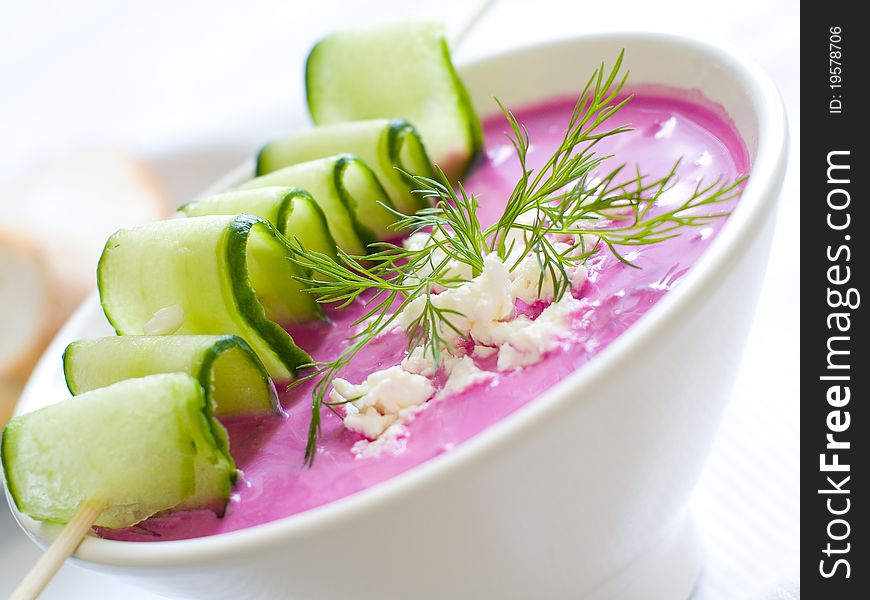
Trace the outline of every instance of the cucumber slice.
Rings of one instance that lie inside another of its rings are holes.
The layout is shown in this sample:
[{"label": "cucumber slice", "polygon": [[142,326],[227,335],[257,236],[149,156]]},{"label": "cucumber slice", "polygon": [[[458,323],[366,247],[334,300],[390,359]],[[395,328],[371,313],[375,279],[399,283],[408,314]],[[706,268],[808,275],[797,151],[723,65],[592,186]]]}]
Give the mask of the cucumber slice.
[{"label": "cucumber slice", "polygon": [[368,243],[397,236],[390,227],[398,217],[378,202],[392,207],[392,202],[373,171],[359,159],[351,155],[340,155],[299,163],[253,179],[238,188],[249,189],[274,186],[286,186],[303,188],[310,193],[325,214],[329,230],[338,246],[350,254],[359,255],[366,254]]},{"label": "cucumber slice", "polygon": [[114,528],[131,526],[157,513],[178,508],[217,508],[219,512],[225,507],[236,471],[233,463],[213,435],[214,421],[209,404],[199,383],[187,374],[174,373],[127,380],[15,418],[8,424],[3,434],[0,452],[8,490],[19,511],[36,519],[67,523],[85,499],[104,499],[109,505],[96,521],[97,525]]},{"label": "cucumber slice", "polygon": [[451,62],[443,27],[438,23],[416,20],[406,20],[388,24],[335,33],[317,43],[308,56],[306,67],[306,82],[308,105],[313,121],[319,125],[378,118],[402,118],[414,124],[425,142],[429,157],[453,180],[463,175],[482,145],[482,133],[479,120],[471,105],[469,97]]},{"label": "cucumber slice", "polygon": [[67,385],[73,396],[124,380],[160,373],[186,372],[198,380],[218,415],[243,414],[266,414],[280,412],[276,392],[260,360],[247,343],[238,336],[174,335],[170,336],[123,336],[77,341],[67,346],[63,356],[64,371]]},{"label": "cucumber slice", "polygon": [[287,240],[268,222],[250,215],[219,215],[174,219],[118,231],[109,238],[98,265],[98,283],[103,311],[119,335],[142,335],[146,324],[160,311],[169,307],[181,308],[184,317],[173,332],[183,334],[233,334],[242,337],[255,351],[273,379],[287,379],[294,376],[298,365],[311,361],[309,357],[277,323],[310,321],[323,315],[321,309],[295,278],[305,274],[288,259],[291,255]]},{"label": "cucumber slice", "polygon": [[281,187],[263,187],[225,192],[183,205],[178,210],[188,216],[251,214],[270,221],[288,239],[297,238],[305,248],[336,257],[336,244],[329,231],[325,215],[317,203],[308,192],[299,188]]},{"label": "cucumber slice", "polygon": [[384,187],[396,208],[406,214],[412,214],[426,205],[421,196],[410,193],[419,186],[401,172],[433,178],[435,174],[419,134],[411,124],[403,120],[374,119],[320,126],[271,142],[260,150],[257,160],[257,175],[263,175],[294,164],[346,152],[357,156],[372,169]]}]

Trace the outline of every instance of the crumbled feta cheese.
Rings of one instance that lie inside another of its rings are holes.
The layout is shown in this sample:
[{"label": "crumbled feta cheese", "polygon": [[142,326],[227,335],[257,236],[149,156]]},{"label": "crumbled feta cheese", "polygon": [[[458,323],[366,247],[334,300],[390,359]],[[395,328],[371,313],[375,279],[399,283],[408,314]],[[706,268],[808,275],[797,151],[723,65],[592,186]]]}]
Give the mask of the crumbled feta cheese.
[{"label": "crumbled feta cheese", "polygon": [[514,280],[512,284],[512,292],[515,297],[530,305],[538,300],[551,301],[554,297],[554,284],[552,276],[548,271],[542,275],[541,267],[536,257],[530,256],[523,260],[514,271]]},{"label": "crumbled feta cheese", "polygon": [[343,421],[345,426],[350,430],[359,433],[369,439],[376,439],[391,425],[396,422],[398,416],[391,414],[383,415],[379,413],[375,407],[369,406],[363,412],[355,411],[349,411]]},{"label": "crumbled feta cheese", "polygon": [[571,274],[571,278],[570,280],[572,289],[578,290],[582,287],[586,280],[588,272],[584,265],[577,265]]},{"label": "crumbled feta cheese", "polygon": [[352,446],[351,451],[357,459],[371,458],[376,457],[385,452],[396,454],[401,453],[405,447],[408,434],[408,430],[402,423],[396,422],[391,425],[385,430],[375,439],[365,439],[359,440]]},{"label": "crumbled feta cheese", "polygon": [[492,322],[497,322],[515,316],[514,299],[510,291],[511,279],[507,266],[495,255],[487,255],[484,260],[484,268],[481,275],[465,286],[469,291],[464,299],[461,294],[456,294],[452,303],[447,303],[445,307],[460,311],[464,310],[467,314],[467,319],[469,323],[468,331],[473,337],[477,327],[486,326]]},{"label": "crumbled feta cheese", "polygon": [[404,248],[414,251],[419,251],[426,247],[431,237],[430,233],[424,231],[420,231],[412,234],[405,239],[402,244]]},{"label": "crumbled feta cheese", "polygon": [[502,371],[517,369],[540,361],[544,354],[556,348],[562,340],[570,334],[570,318],[583,304],[567,293],[561,300],[550,305],[534,320],[524,317],[520,317],[508,323],[497,324],[491,333],[492,341],[499,346],[498,369]]},{"label": "crumbled feta cheese", "polygon": [[[440,399],[460,392],[494,377],[496,373],[480,369],[471,357],[486,358],[498,353],[497,366],[499,371],[514,370],[540,361],[544,354],[557,347],[570,333],[570,315],[578,310],[582,303],[566,292],[562,299],[547,306],[536,319],[517,314],[514,305],[517,298],[530,305],[540,300],[552,301],[555,294],[552,274],[548,272],[541,278],[542,271],[537,256],[521,256],[525,250],[525,231],[510,231],[514,244],[510,257],[503,262],[496,254],[485,255],[483,271],[473,279],[467,266],[457,262],[455,274],[470,280],[457,286],[438,289],[428,298],[436,308],[442,310],[450,325],[441,322],[439,334],[449,346],[441,348],[443,367],[447,377],[436,398]],[[331,401],[345,405],[344,426],[366,437],[354,445],[353,452],[359,457],[374,456],[386,450],[401,451],[408,433],[404,425],[413,419],[435,392],[431,378],[438,370],[433,355],[419,345],[398,365],[370,374],[363,383],[355,385],[343,379],[335,379],[330,394]],[[419,319],[428,299],[422,296],[409,302],[395,320],[394,330],[404,330]],[[570,236],[564,240],[552,241],[556,252],[582,254],[585,243],[587,252],[598,239]],[[430,234],[416,233],[405,241],[405,248],[420,250],[433,243]],[[579,288],[587,278],[587,267],[578,265],[567,271],[572,287]],[[420,271],[422,275],[447,256],[433,244],[431,262]],[[469,340],[475,344],[471,355],[462,355]],[[520,261],[513,274],[507,266]]]},{"label": "crumbled feta cheese", "polygon": [[143,325],[143,335],[169,335],[177,331],[183,325],[185,316],[183,308],[178,304],[176,304],[159,309],[155,312],[150,320]]},{"label": "crumbled feta cheese", "polygon": [[370,439],[376,439],[392,424],[411,414],[407,409],[421,405],[434,394],[434,386],[425,376],[407,372],[399,365],[371,373],[362,384],[355,385],[341,378],[335,378],[330,395],[331,402],[344,403],[346,408],[345,426],[364,435]]},{"label": "crumbled feta cheese", "polygon": [[[464,284],[431,296],[431,301],[436,307],[449,312],[445,316],[453,327],[442,324],[439,334],[451,344],[457,343],[470,334],[473,338],[477,327],[486,327],[492,322],[506,319],[514,315],[514,301],[511,291],[511,277],[507,267],[495,254],[485,256],[483,271],[479,276]],[[396,329],[405,329],[419,318],[425,307],[426,297],[420,297],[410,302],[396,319]]]},{"label": "crumbled feta cheese", "polygon": [[354,385],[340,378],[335,378],[330,398],[335,402],[350,402],[359,410],[373,405],[382,414],[394,414],[405,408],[421,404],[431,397],[434,390],[430,381],[425,377],[404,371],[400,366],[394,366],[389,368],[371,373],[363,383]]},{"label": "crumbled feta cheese", "polygon": [[[438,232],[431,234],[424,232],[415,232],[404,241],[403,246],[409,250],[418,251],[430,246],[431,248],[427,261],[419,267],[416,273],[422,278],[431,274],[435,267],[447,259],[447,253],[436,243],[444,239],[443,233]],[[449,259],[442,273],[445,279],[472,280],[472,266],[453,259]],[[431,288],[435,293],[444,291],[446,287],[433,283]],[[412,284],[419,281],[417,276],[407,277],[405,283]]]},{"label": "crumbled feta cheese", "polygon": [[493,355],[498,352],[498,348],[478,344],[475,345],[472,353],[474,357],[481,358],[487,358]]},{"label": "crumbled feta cheese", "polygon": [[[551,302],[555,295],[555,286],[552,272],[548,270],[542,274],[540,259],[533,254],[522,259],[517,267],[513,272],[512,294],[517,298],[530,305],[540,300]],[[569,244],[556,242],[552,244],[554,252],[562,254],[573,247]]]},{"label": "crumbled feta cheese", "polygon": [[423,346],[416,346],[401,363],[403,369],[411,373],[427,376],[433,375],[437,370],[434,360],[431,354],[426,352]]},{"label": "crumbled feta cheese", "polygon": [[[539,296],[538,287],[541,270],[536,256],[529,256],[522,260],[514,273],[510,273],[506,265],[494,253],[485,257],[484,269],[480,276],[467,283],[432,296],[432,302],[441,309],[458,311],[461,315],[448,314],[449,319],[458,332],[445,326],[440,333],[449,343],[456,343],[466,337],[476,341],[475,351],[492,354],[494,350],[477,350],[478,347],[501,348],[498,363],[500,370],[516,369],[539,361],[544,353],[554,348],[569,330],[567,316],[578,308],[580,302],[567,294],[559,301],[548,306],[536,320],[516,315],[513,304],[516,297],[530,305],[539,300],[553,300],[554,286],[549,272],[545,278]],[[431,375],[435,370],[434,364],[415,350],[403,363],[406,369],[414,373]],[[397,319],[398,327],[406,327],[418,318],[424,306],[425,298],[420,298],[411,302]],[[579,288],[587,277],[587,270],[582,264],[570,271],[571,285]],[[567,251],[572,246],[562,243],[555,243],[556,251]],[[505,352],[505,344],[511,348]]]},{"label": "crumbled feta cheese", "polygon": [[587,253],[595,249],[601,242],[601,240],[599,236],[592,234],[577,235],[574,243],[575,251],[575,256],[583,253]]},{"label": "crumbled feta cheese", "polygon": [[516,349],[508,343],[500,345],[497,363],[497,370],[502,371],[515,370],[534,363],[535,359],[534,353],[524,353]]},{"label": "crumbled feta cheese", "polygon": [[449,358],[445,359],[445,368],[448,373],[448,377],[443,387],[436,397],[440,399],[462,392],[472,386],[490,379],[496,375],[491,372],[482,370],[476,366],[473,360],[468,356],[464,356],[460,358]]},{"label": "crumbled feta cheese", "polygon": [[[530,234],[527,230],[520,228],[511,228],[504,234],[505,246],[510,252],[506,262],[512,264],[524,257]],[[515,221],[516,224],[525,225],[533,225],[537,219],[544,219],[543,214],[538,211],[528,211],[518,216]]]}]

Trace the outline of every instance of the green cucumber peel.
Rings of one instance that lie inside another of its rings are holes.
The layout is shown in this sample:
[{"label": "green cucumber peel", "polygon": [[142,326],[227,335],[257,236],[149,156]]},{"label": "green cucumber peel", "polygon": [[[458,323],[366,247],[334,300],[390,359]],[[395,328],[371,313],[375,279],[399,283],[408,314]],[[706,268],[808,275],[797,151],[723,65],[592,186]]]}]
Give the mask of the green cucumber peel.
[{"label": "green cucumber peel", "polygon": [[0,445],[0,457],[9,494],[19,511],[39,520],[66,524],[85,500],[102,500],[108,504],[96,521],[96,525],[113,528],[129,527],[153,515],[170,510],[210,508],[221,514],[226,505],[236,471],[234,463],[213,432],[222,426],[214,419],[209,402],[199,382],[185,373],[172,373],[127,380],[96,390],[12,419],[4,431]]},{"label": "green cucumber peel", "polygon": [[203,387],[218,416],[243,414],[248,415],[276,414],[280,412],[276,392],[262,363],[252,348],[240,337],[233,335],[173,335],[169,336],[122,336],[76,341],[68,345],[63,354],[63,365],[66,383],[71,394],[76,395],[113,384],[123,380],[161,373],[185,372],[196,378]]},{"label": "green cucumber peel", "polygon": [[310,358],[278,323],[303,322],[324,317],[322,310],[297,280],[306,273],[288,259],[293,255],[289,243],[269,222],[251,215],[215,215],[163,221],[117,232],[109,239],[99,262],[97,276],[102,306],[107,318],[119,335],[143,335],[145,325],[159,310],[178,304],[185,315],[178,328],[168,333],[191,334],[234,334],[245,340],[255,351],[274,380],[294,378],[298,366],[310,362]]},{"label": "green cucumber peel", "polygon": [[384,206],[394,208],[388,194],[373,171],[356,156],[344,154],[294,164],[253,179],[239,186],[239,190],[278,186],[297,187],[305,189],[320,206],[325,216],[330,233],[339,247],[351,254],[358,255],[367,253],[368,244],[396,235],[390,227],[396,222],[396,215]]},{"label": "green cucumber peel", "polygon": [[414,124],[425,142],[428,156],[454,183],[463,176],[482,147],[482,129],[466,89],[452,64],[443,26],[437,23],[410,19],[403,21],[333,33],[319,41],[310,51],[306,64],[306,95],[312,120],[318,125],[381,118],[400,118]]},{"label": "green cucumber peel", "polygon": [[416,186],[405,173],[433,178],[435,174],[422,139],[413,125],[403,119],[374,119],[321,126],[302,131],[271,142],[261,149],[257,158],[257,176],[266,175],[279,169],[299,163],[344,153],[355,155],[371,169],[383,186],[396,209],[405,214],[411,214],[427,205],[419,196],[412,193]]},{"label": "green cucumber peel", "polygon": [[298,187],[271,186],[247,189],[233,190],[210,196],[183,205],[177,210],[188,216],[251,214],[271,222],[281,234],[290,239],[297,238],[305,248],[311,249],[333,257],[337,255],[335,241],[329,231],[326,217],[318,202],[306,191]]}]

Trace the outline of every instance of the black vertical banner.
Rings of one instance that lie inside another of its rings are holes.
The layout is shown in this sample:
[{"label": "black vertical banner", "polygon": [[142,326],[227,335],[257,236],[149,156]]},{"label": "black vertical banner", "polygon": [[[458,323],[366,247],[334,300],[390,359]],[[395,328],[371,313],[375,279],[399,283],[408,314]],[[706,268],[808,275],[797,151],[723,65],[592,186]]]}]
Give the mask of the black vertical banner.
[{"label": "black vertical banner", "polygon": [[870,377],[870,342],[866,325],[870,292],[865,285],[870,267],[867,250],[870,245],[870,214],[866,180],[870,174],[867,149],[869,109],[864,91],[870,60],[868,53],[870,31],[857,11],[864,3],[819,2],[803,4],[801,40],[801,85],[802,107],[801,130],[801,178],[802,238],[800,251],[802,315],[801,394],[801,587],[807,599],[846,599],[870,597],[870,534],[867,530],[870,495],[870,472],[867,455],[870,436],[867,381]]}]

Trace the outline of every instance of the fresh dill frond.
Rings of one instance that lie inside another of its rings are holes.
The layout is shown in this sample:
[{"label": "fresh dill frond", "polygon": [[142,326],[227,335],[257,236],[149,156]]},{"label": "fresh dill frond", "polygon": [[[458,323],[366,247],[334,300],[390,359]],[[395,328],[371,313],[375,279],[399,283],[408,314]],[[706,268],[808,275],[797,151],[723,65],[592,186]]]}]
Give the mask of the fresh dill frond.
[{"label": "fresh dill frond", "polygon": [[[369,255],[357,256],[339,250],[336,258],[306,249],[296,239],[291,243],[292,259],[310,275],[300,279],[318,302],[343,308],[359,300],[366,309],[353,324],[357,331],[335,359],[301,366],[310,370],[291,384],[291,388],[313,380],[311,415],[305,458],[308,465],[314,464],[321,427],[321,410],[325,406],[341,417],[335,408],[350,401],[328,402],[332,382],[372,340],[399,327],[399,317],[415,302],[413,315],[403,327],[409,353],[418,347],[438,365],[443,351],[454,351],[448,334],[465,335],[453,322],[461,313],[438,306],[437,293],[466,283],[483,272],[485,256],[495,253],[513,272],[527,256],[535,256],[540,272],[537,291],[539,298],[546,280],[552,283],[555,301],[571,290],[571,271],[605,248],[619,261],[634,267],[619,248],[655,244],[677,236],[681,228],[702,226],[729,213],[699,213],[698,208],[722,203],[738,195],[746,178],[696,185],[688,198],[672,206],[660,206],[658,200],[676,184],[677,161],[666,176],[655,179],[642,175],[638,168],[632,177],[623,177],[624,164],[600,176],[601,163],[613,157],[594,152],[602,140],[631,130],[625,126],[607,128],[606,124],[632,97],[619,98],[629,74],[620,75],[624,52],[620,53],[612,69],[605,74],[604,64],[593,72],[573,108],[560,144],[539,169],[530,168],[527,160],[531,144],[527,130],[506,107],[496,100],[510,127],[510,138],[520,165],[520,176],[498,221],[483,229],[477,216],[478,201],[459,184],[454,187],[437,166],[435,179],[404,173],[418,187],[414,192],[433,204],[408,216],[382,204],[396,214],[395,231],[405,234],[428,233],[425,244],[406,247],[387,242],[371,243]],[[573,244],[557,243],[556,238],[574,239]]]},{"label": "fresh dill frond", "polygon": [[624,126],[601,130],[601,126],[620,110],[632,97],[627,97],[614,104],[628,77],[628,71],[618,80],[624,55],[623,50],[606,78],[603,63],[591,76],[572,110],[562,141],[542,167],[535,171],[528,166],[527,158],[530,147],[529,134],[510,111],[497,101],[512,131],[510,138],[520,163],[521,175],[499,220],[487,229],[484,235],[490,242],[490,250],[498,252],[499,258],[506,259],[510,252],[509,246],[510,232],[522,216],[548,203],[557,201],[569,195],[568,185],[574,187],[597,168],[610,155],[598,156],[593,150],[601,140],[631,130]]},{"label": "fresh dill frond", "polygon": [[[651,181],[639,172],[627,183],[613,184],[623,167],[616,168],[593,185],[579,187],[554,203],[543,203],[537,207],[538,215],[532,225],[516,221],[511,228],[525,232],[527,253],[536,253],[542,264],[542,274],[557,271],[564,282],[567,268],[585,261],[598,251],[597,244],[603,244],[615,258],[630,266],[635,267],[619,250],[619,246],[641,246],[655,244],[677,236],[682,228],[704,226],[729,213],[699,213],[695,210],[703,206],[723,203],[738,196],[747,178],[743,177],[731,182],[718,179],[709,184],[698,183],[686,199],[666,209],[659,208],[659,198],[676,183],[677,162],[666,176]],[[548,236],[576,236],[582,244],[584,239],[593,238],[594,242],[587,248],[571,252],[555,252]],[[565,292],[565,286],[557,287],[556,300]]]},{"label": "fresh dill frond", "polygon": [[475,196],[467,194],[460,181],[457,186],[459,193],[452,187],[448,179],[441,169],[435,166],[438,180],[405,173],[418,187],[413,192],[434,203],[431,207],[422,209],[411,215],[406,215],[390,209],[399,217],[393,227],[398,231],[412,234],[425,230],[431,233],[432,245],[454,260],[470,267],[474,276],[479,275],[483,268],[484,257],[487,253],[486,236],[477,217],[478,202]]},{"label": "fresh dill frond", "polygon": [[[377,252],[364,256],[351,255],[339,249],[337,258],[305,248],[295,237],[290,243],[292,254],[290,260],[310,274],[306,277],[299,277],[318,302],[343,308],[359,299],[366,305],[365,313],[351,324],[358,330],[350,339],[350,344],[333,360],[304,364],[299,367],[310,371],[289,384],[288,390],[312,380],[316,381],[312,391],[312,411],[304,460],[310,465],[314,462],[321,425],[321,407],[326,406],[335,412],[335,404],[327,401],[332,383],[339,374],[368,343],[396,326],[397,317],[417,298],[424,298],[419,314],[403,329],[408,341],[408,352],[419,345],[438,362],[442,348],[450,346],[441,333],[445,328],[460,332],[449,320],[454,311],[438,307],[433,301],[432,286],[437,285],[445,289],[465,281],[447,273],[450,256],[433,263],[431,248],[409,249],[389,243],[379,243]],[[423,264],[429,267],[426,276],[421,276]]]},{"label": "fresh dill frond", "polygon": [[[703,206],[723,203],[738,196],[747,178],[743,177],[731,182],[718,179],[709,184],[698,183],[687,198],[674,206],[656,212],[657,200],[676,182],[676,164],[667,176],[649,183],[638,173],[633,183],[620,185],[615,191],[604,190],[601,197],[585,205],[579,204],[567,212],[553,214],[548,207],[541,207],[542,212],[552,217],[547,230],[550,235],[594,236],[619,260],[630,266],[635,266],[624,258],[616,246],[639,246],[655,244],[678,236],[682,228],[704,226],[719,218],[727,216],[728,212],[712,213],[699,213],[695,210]],[[652,196],[648,195],[650,189],[656,189]],[[518,228],[526,227],[520,224]]]}]

